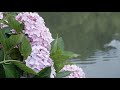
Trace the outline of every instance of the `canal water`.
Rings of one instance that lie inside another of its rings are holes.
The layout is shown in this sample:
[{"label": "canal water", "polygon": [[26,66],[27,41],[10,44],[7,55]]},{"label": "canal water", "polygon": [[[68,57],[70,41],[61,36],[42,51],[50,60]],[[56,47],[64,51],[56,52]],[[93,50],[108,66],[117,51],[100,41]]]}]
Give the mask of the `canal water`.
[{"label": "canal water", "polygon": [[46,25],[50,30],[50,31],[55,39],[57,34],[63,38],[65,45],[65,49],[69,51],[76,52],[74,53],[80,54],[80,57],[76,59],[71,60],[71,62],[73,62],[82,67],[85,73],[87,78],[120,78],[120,13],[118,12],[39,12],[40,16],[42,16],[44,19],[46,23]]}]

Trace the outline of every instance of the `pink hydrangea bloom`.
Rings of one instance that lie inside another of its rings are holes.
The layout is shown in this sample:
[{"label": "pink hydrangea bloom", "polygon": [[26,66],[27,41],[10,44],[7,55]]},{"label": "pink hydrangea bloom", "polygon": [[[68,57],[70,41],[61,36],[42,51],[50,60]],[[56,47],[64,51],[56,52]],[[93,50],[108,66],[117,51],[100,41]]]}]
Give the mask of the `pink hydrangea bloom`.
[{"label": "pink hydrangea bloom", "polygon": [[20,13],[16,16],[16,20],[17,20],[22,23],[24,23],[25,27],[24,29],[24,33],[27,34],[30,39],[31,41],[32,39],[32,46],[34,44],[38,44],[42,46],[43,46],[49,50],[50,50],[50,44],[53,40],[52,36],[49,30],[45,25],[44,19],[37,14],[39,13],[24,12],[26,13]]},{"label": "pink hydrangea bloom", "polygon": [[66,78],[85,78],[85,74],[82,69],[82,68],[79,67],[75,65],[65,65],[61,71],[71,71],[71,74],[69,76],[63,77]]},{"label": "pink hydrangea bloom", "polygon": [[32,52],[30,56],[28,56],[27,60],[24,61],[26,61],[26,65],[34,70],[34,71],[38,72],[45,68],[45,67],[50,66],[52,65],[52,61],[49,57],[49,51],[45,48],[39,45],[35,46],[32,46]]},{"label": "pink hydrangea bloom", "polygon": [[46,67],[51,66],[51,73],[50,77],[53,78],[54,78],[55,72],[54,68],[53,67],[53,62],[51,58],[50,57],[50,50],[51,46],[50,44],[53,40],[52,36],[49,30],[45,25],[44,19],[37,14],[39,13],[23,12],[24,13],[20,13],[16,16],[16,20],[20,21],[19,22],[24,24],[24,27],[23,34],[24,32],[30,41],[32,48],[32,52],[30,56],[28,56],[28,58],[24,61],[26,62],[26,66],[30,67],[32,69],[37,72],[38,72],[45,68]]}]

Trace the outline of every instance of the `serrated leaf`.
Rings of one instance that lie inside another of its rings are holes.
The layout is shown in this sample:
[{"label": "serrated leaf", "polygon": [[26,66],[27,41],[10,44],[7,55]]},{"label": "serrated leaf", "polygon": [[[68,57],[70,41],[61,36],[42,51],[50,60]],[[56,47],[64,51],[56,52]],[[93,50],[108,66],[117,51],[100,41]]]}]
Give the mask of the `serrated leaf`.
[{"label": "serrated leaf", "polygon": [[61,37],[59,38],[58,39],[58,35],[57,37],[52,44],[51,53],[50,55],[52,59],[54,62],[54,66],[56,70],[56,72],[58,72],[63,68],[66,63],[66,61],[72,58],[80,56],[77,54],[75,54],[71,52],[65,51],[64,50],[64,43]]},{"label": "serrated leaf", "polygon": [[26,66],[26,65],[21,62],[10,61],[12,62],[12,63],[22,70],[28,73],[36,75],[38,74],[30,68]]},{"label": "serrated leaf", "polygon": [[19,34],[17,35],[11,35],[9,38],[5,39],[6,46],[4,46],[6,51],[8,51],[12,49],[18,44],[22,42],[23,38],[23,34]]},{"label": "serrated leaf", "polygon": [[54,65],[56,70],[56,72],[58,72],[63,68],[66,63],[66,61],[72,58],[80,56],[71,52],[65,51],[63,51],[59,49],[60,50],[57,50],[55,54],[51,56],[52,60],[54,61]]},{"label": "serrated leaf", "polygon": [[31,54],[32,50],[31,45],[27,38],[25,37],[23,37],[23,40],[21,44],[20,49],[21,54],[24,58],[25,59]]},{"label": "serrated leaf", "polygon": [[59,72],[57,73],[55,78],[62,78],[70,75],[72,73],[69,71],[61,71],[63,72]]},{"label": "serrated leaf", "polygon": [[6,78],[19,78],[19,74],[14,65],[10,64],[2,64],[4,69]]},{"label": "serrated leaf", "polygon": [[55,54],[51,56],[52,60],[54,61],[54,65],[56,72],[58,72],[64,67],[64,63],[67,59],[68,60],[69,57],[62,54],[62,50],[57,50]]},{"label": "serrated leaf", "polygon": [[35,78],[50,78],[51,71],[51,67],[47,67],[45,68],[38,73],[39,74],[34,77]]}]

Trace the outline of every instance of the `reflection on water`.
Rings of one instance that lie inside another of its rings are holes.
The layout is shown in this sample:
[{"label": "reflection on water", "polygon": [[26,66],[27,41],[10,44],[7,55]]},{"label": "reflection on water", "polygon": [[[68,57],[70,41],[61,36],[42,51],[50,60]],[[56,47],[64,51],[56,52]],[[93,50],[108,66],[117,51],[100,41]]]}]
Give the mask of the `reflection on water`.
[{"label": "reflection on water", "polygon": [[46,24],[50,29],[51,33],[52,32],[54,39],[58,33],[60,37],[61,36],[62,36],[65,43],[65,47],[67,51],[68,50],[77,53],[81,55],[80,58],[75,59],[71,60],[73,62],[81,66],[84,70],[86,74],[86,77],[100,77],[98,78],[105,77],[120,77],[120,33],[120,13],[116,12],[117,13],[113,12],[42,12],[38,13],[45,19]]},{"label": "reflection on water", "polygon": [[[85,72],[88,77],[93,77],[91,78],[98,77],[107,77],[105,78],[112,77],[120,77],[120,71],[119,73],[120,65],[120,41],[116,40],[112,40],[111,42],[103,46],[108,50],[106,50],[102,51],[104,50],[98,50],[95,52],[94,53],[94,54],[89,57],[88,58],[81,61],[80,59],[75,59],[71,61],[81,66],[85,69],[86,72]],[[90,65],[93,64],[95,65]],[[109,51],[108,49],[109,47]]]}]

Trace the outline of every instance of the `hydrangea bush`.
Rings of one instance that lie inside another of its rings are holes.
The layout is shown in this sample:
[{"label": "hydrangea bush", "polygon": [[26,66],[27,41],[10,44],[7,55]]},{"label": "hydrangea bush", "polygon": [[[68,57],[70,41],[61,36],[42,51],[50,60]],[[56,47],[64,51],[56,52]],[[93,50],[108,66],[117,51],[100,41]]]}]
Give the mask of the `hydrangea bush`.
[{"label": "hydrangea bush", "polygon": [[62,39],[62,37],[58,38],[58,34],[56,39],[53,39],[51,34],[49,30],[45,25],[44,19],[37,13],[27,12],[19,12],[21,13],[15,12],[0,12],[0,77],[3,78],[85,78],[85,75],[83,71],[80,67],[68,62],[69,59],[74,58],[80,56],[71,52],[69,52],[64,50],[64,43]]}]

